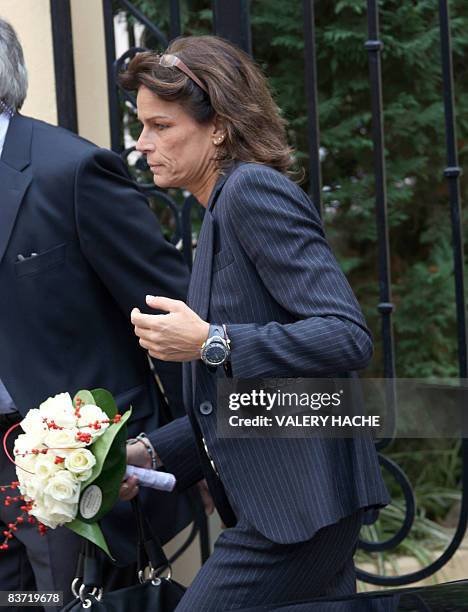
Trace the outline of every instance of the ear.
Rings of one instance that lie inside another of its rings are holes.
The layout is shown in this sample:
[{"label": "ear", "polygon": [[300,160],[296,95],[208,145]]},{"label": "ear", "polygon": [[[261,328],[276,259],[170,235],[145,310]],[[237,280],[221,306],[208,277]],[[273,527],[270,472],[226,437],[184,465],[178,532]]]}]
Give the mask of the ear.
[{"label": "ear", "polygon": [[217,146],[222,144],[226,137],[227,132],[226,130],[225,123],[223,119],[217,115],[214,116],[213,123],[212,133],[211,135],[213,143]]}]

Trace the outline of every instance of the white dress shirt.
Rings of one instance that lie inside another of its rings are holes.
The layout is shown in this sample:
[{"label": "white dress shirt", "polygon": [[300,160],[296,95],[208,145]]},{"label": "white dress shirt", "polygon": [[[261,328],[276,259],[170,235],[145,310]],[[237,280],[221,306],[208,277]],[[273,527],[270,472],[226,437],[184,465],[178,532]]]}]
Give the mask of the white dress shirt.
[{"label": "white dress shirt", "polygon": [[1,156],[5,139],[9,124],[10,118],[10,116],[5,112],[0,114],[0,156]]},{"label": "white dress shirt", "polygon": [[[0,378],[0,414],[9,413],[13,412],[16,410],[12,399],[2,382]],[[0,116],[0,157],[1,157],[3,150],[5,139],[9,124],[10,118],[7,113],[2,113]]]}]

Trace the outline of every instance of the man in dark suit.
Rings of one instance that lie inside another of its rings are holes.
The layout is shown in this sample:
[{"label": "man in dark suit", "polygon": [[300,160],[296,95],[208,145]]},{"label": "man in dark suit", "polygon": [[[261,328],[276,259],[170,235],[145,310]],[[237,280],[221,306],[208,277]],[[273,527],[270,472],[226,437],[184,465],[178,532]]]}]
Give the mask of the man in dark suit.
[{"label": "man in dark suit", "polygon": [[[72,394],[82,388],[104,387],[113,393],[120,409],[134,408],[128,431],[132,436],[170,421],[146,354],[135,337],[129,318],[132,307],[145,302],[145,295],[154,292],[184,300],[189,275],[177,250],[165,240],[144,196],[138,191],[119,157],[59,128],[18,114],[26,95],[27,79],[21,47],[12,28],[0,19],[0,434],[48,397],[65,390]],[[2,590],[34,589],[64,591],[65,600],[70,598],[70,586],[75,570],[79,537],[66,528],[58,528],[41,538],[34,527],[19,528],[7,551],[0,553],[0,586]],[[164,542],[189,522],[188,501],[183,495],[144,491],[151,500],[152,518]],[[110,547],[119,563],[130,564],[131,542],[128,531],[120,534],[128,504],[121,504],[103,524]],[[154,363],[175,415],[182,412],[180,365]],[[0,484],[16,480],[14,467],[0,451]],[[16,518],[19,509],[2,505],[0,509],[0,529]]]}]

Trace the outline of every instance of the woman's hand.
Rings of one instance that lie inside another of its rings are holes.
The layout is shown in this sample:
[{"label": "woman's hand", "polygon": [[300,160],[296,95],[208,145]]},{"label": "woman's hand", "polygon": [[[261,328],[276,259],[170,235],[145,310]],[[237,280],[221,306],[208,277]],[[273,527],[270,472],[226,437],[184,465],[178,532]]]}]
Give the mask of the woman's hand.
[{"label": "woman's hand", "polygon": [[213,499],[210,493],[206,479],[204,479],[196,483],[202,502],[204,507],[205,513],[208,516],[214,513],[215,507]]},{"label": "woman's hand", "polygon": [[[127,445],[127,464],[145,468],[151,469],[151,459],[143,442],[138,441],[135,444]],[[138,494],[139,490],[138,484],[138,480],[134,475],[122,482],[119,492],[119,498],[124,501],[129,501]]]},{"label": "woman's hand", "polygon": [[135,328],[135,333],[139,338],[140,345],[147,350],[151,356],[164,361],[172,361],[181,362],[194,360],[200,358],[200,350],[209,333],[209,323],[205,322],[182,301],[161,297],[146,296],[146,302],[152,308],[166,312],[169,314],[152,315],[142,314],[138,308],[132,309],[131,320]]},{"label": "woman's hand", "polygon": [[151,458],[146,447],[144,443],[139,440],[132,444],[127,444],[127,464],[148,469],[152,468]]}]

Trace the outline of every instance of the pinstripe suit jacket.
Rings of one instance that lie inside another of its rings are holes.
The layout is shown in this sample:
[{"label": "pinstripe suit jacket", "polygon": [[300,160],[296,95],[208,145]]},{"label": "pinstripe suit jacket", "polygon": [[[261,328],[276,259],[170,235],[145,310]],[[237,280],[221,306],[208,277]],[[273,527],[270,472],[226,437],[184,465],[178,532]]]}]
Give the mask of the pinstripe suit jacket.
[{"label": "pinstripe suit jacket", "polygon": [[[316,377],[338,375],[364,368],[372,356],[372,341],[359,306],[325,239],[318,214],[310,200],[298,186],[274,169],[257,164],[240,163],[219,179],[210,198],[200,234],[189,291],[188,305],[203,319],[216,324],[226,324],[232,347],[231,362],[234,377]],[[227,439],[216,436],[216,379],[224,373],[212,374],[200,360],[184,365],[184,397],[188,415],[161,428],[150,436],[166,467],[176,475],[179,488],[185,488],[205,476],[221,516],[231,526],[241,511],[258,531],[274,542],[291,543],[308,540],[321,527],[335,522],[361,508],[385,505],[389,501],[373,443],[363,439]],[[217,477],[207,457],[202,438],[219,473]]]}]

